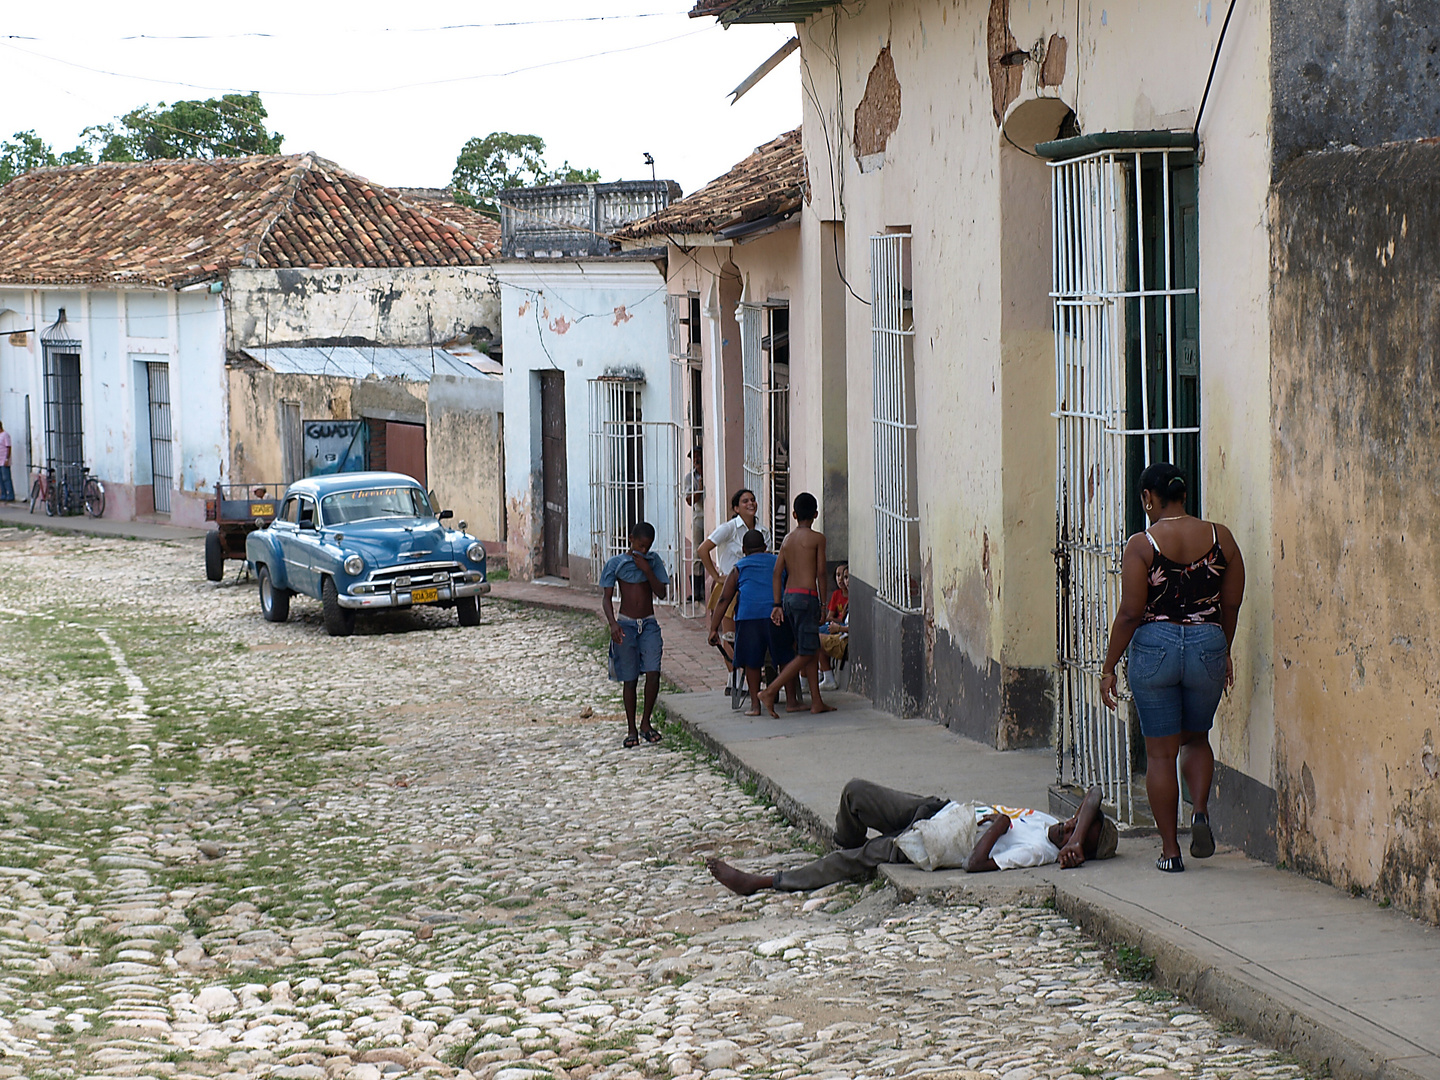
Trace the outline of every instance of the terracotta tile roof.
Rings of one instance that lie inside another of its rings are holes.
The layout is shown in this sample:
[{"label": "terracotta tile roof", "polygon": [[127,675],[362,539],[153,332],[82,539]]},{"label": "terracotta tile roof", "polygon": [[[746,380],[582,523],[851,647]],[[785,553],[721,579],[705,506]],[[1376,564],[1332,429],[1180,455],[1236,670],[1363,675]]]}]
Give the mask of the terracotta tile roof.
[{"label": "terracotta tile roof", "polygon": [[312,153],[208,160],[177,160],[73,166],[25,173],[0,190],[0,282],[19,285],[128,283],[168,286],[241,266],[314,268],[482,265],[495,253],[498,229],[482,227],[464,215],[423,208]]},{"label": "terracotta tile roof", "polygon": [[470,235],[498,252],[501,240],[501,226],[498,221],[474,209],[455,202],[451,190],[446,188],[412,188],[392,188],[403,200],[413,203],[430,215],[457,226]]},{"label": "terracotta tile roof", "polygon": [[714,234],[726,228],[798,211],[805,195],[807,177],[799,127],[759,147],[749,156],[726,173],[660,211],[615,231],[621,239],[639,239],[661,235]]}]

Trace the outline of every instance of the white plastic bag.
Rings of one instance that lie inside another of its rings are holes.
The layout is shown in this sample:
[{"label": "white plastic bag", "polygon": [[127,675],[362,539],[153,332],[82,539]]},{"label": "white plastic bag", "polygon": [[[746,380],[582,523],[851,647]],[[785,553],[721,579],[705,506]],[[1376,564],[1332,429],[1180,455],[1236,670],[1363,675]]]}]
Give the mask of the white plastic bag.
[{"label": "white plastic bag", "polygon": [[931,818],[915,823],[897,838],[897,844],[911,862],[925,871],[948,868],[963,867],[974,847],[979,833],[974,802],[956,803],[952,801]]}]

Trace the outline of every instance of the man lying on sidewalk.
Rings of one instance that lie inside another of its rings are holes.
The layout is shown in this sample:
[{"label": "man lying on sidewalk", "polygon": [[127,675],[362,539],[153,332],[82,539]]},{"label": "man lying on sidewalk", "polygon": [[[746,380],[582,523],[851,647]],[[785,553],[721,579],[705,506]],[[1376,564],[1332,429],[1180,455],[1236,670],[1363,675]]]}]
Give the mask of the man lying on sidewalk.
[{"label": "man lying on sidewalk", "polygon": [[[762,889],[804,892],[837,882],[868,878],[880,864],[911,862],[903,849],[905,834],[952,804],[947,798],[917,796],[854,778],[843,789],[836,820],[835,839],[837,850],[800,868],[769,874],[749,874],[715,858],[707,864],[713,876],[733,892],[746,897]],[[1062,868],[1077,868],[1089,858],[1107,859],[1115,855],[1118,838],[1116,824],[1101,811],[1101,790],[1097,785],[1088,791],[1075,815],[1064,822],[1037,810],[976,807],[977,823],[986,827],[961,865],[972,873],[1041,865],[1058,861]],[[874,829],[881,835],[867,839],[868,830]]]}]

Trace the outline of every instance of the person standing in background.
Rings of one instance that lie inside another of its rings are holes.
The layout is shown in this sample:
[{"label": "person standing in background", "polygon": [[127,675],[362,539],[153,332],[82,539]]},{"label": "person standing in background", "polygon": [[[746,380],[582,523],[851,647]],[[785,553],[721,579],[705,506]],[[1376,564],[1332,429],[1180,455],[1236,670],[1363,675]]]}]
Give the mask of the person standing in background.
[{"label": "person standing in background", "polygon": [[0,423],[0,501],[10,503],[15,501],[12,472],[12,443],[11,436],[4,429],[3,423]]}]

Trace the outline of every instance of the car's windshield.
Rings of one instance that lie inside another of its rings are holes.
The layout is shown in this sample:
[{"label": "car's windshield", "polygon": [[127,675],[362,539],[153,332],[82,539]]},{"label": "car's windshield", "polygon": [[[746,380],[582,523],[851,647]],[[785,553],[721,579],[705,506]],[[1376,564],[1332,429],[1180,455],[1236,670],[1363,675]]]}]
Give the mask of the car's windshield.
[{"label": "car's windshield", "polygon": [[386,517],[425,517],[434,515],[426,495],[419,487],[395,486],[356,489],[332,494],[322,500],[323,523],[331,526],[349,522]]}]

